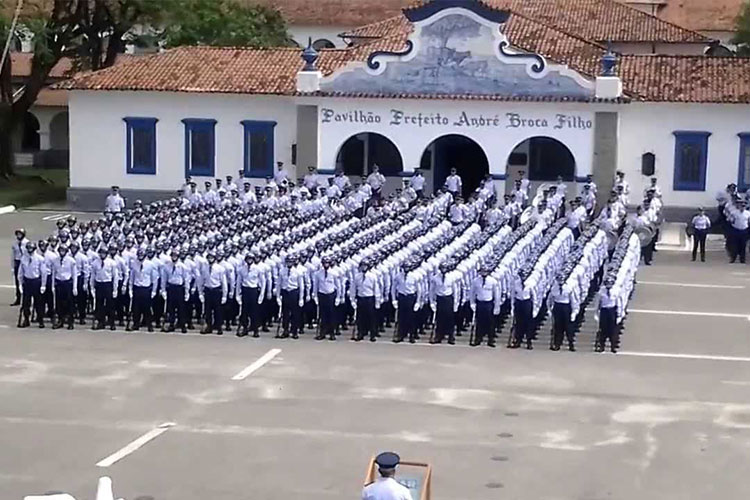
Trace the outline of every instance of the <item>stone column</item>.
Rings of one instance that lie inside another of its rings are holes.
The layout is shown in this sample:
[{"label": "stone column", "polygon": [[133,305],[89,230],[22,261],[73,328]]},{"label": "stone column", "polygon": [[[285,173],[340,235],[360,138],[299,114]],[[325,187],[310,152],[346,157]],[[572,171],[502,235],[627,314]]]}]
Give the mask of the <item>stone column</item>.
[{"label": "stone column", "polygon": [[614,179],[617,168],[618,150],[619,116],[617,112],[595,112],[594,139],[593,178],[598,187],[597,202],[600,207],[605,205],[614,183]]},{"label": "stone column", "polygon": [[325,170],[333,170],[336,165],[318,165],[319,138],[318,117],[318,107],[314,105],[297,105],[297,127],[296,172],[298,177],[303,177],[307,172],[307,167],[312,166]]}]

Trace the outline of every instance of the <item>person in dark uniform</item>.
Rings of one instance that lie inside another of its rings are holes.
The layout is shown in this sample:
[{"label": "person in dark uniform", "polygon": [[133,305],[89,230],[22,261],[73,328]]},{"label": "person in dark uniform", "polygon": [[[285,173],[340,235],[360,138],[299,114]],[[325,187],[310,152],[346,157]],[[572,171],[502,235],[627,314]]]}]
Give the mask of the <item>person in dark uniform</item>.
[{"label": "person in dark uniform", "polygon": [[615,282],[615,278],[609,275],[604,280],[603,286],[599,290],[599,328],[597,342],[595,348],[596,352],[604,352],[606,345],[606,341],[609,340],[611,352],[616,354],[619,343],[619,334],[617,322],[617,297],[616,293],[613,289]]},{"label": "person in dark uniform", "polygon": [[92,264],[91,276],[90,278],[92,283],[91,287],[94,291],[95,299],[95,314],[96,322],[93,327],[94,330],[99,330],[104,328],[105,322],[109,324],[110,330],[115,330],[114,300],[117,296],[119,284],[119,274],[118,265],[116,261],[108,255],[107,247],[102,246],[98,252],[98,257]]},{"label": "person in dark uniform", "polygon": [[371,342],[376,342],[377,333],[377,322],[375,306],[375,294],[376,280],[370,271],[371,267],[369,262],[362,261],[351,285],[350,292],[352,303],[355,307],[357,327],[357,334],[353,335],[351,340],[360,341],[368,334]]},{"label": "person in dark uniform", "polygon": [[21,281],[22,305],[22,318],[19,319],[18,328],[24,328],[30,326],[31,307],[32,299],[35,307],[39,328],[44,328],[44,303],[42,297],[45,291],[47,280],[47,276],[49,272],[43,256],[37,250],[37,245],[32,242],[28,242],[26,246],[26,254],[21,258],[21,262],[19,266],[19,274]]},{"label": "person in dark uniform", "polygon": [[130,295],[133,301],[131,309],[132,319],[132,324],[128,324],[127,331],[138,331],[141,326],[145,325],[149,332],[153,332],[152,316],[151,307],[152,300],[156,295],[159,282],[159,269],[152,259],[147,259],[147,249],[139,248],[136,253],[136,258],[131,260],[130,267],[130,284],[131,290]]},{"label": "person in dark uniform", "polygon": [[562,282],[562,276],[559,276],[553,286],[548,298],[548,308],[552,311],[553,323],[553,341],[550,349],[554,351],[559,351],[563,341],[563,337],[567,338],[569,351],[575,351],[574,342],[574,333],[573,324],[571,320],[571,293],[569,288],[566,284]]},{"label": "person in dark uniform", "polygon": [[260,256],[251,253],[247,253],[244,258],[244,262],[240,267],[238,271],[237,284],[238,290],[236,294],[241,308],[239,325],[237,333],[237,337],[242,337],[247,336],[250,329],[253,333],[253,337],[259,337],[260,312],[259,296],[260,292],[259,286],[260,280],[260,273],[259,268]]},{"label": "person in dark uniform", "polygon": [[189,298],[190,282],[190,274],[188,269],[184,262],[180,260],[180,256],[178,250],[172,250],[170,254],[170,262],[165,263],[162,267],[162,275],[161,280],[162,292],[162,296],[166,301],[166,316],[162,331],[167,332],[175,331],[175,327],[179,328],[182,333],[187,333],[186,324],[187,320],[186,315],[186,305]]},{"label": "person in dark uniform", "polygon": [[205,297],[205,326],[201,333],[204,334],[212,334],[216,328],[216,335],[223,335],[222,310],[227,301],[228,293],[228,287],[225,268],[217,263],[217,258],[215,252],[209,252],[207,256],[208,264],[203,280]]},{"label": "person in dark uniform", "polygon": [[64,246],[60,246],[58,251],[59,256],[53,260],[51,269],[52,279],[52,283],[54,283],[56,300],[56,322],[53,326],[53,329],[60,329],[65,322],[68,330],[73,330],[74,314],[74,298],[78,293],[78,273],[76,261],[68,252],[68,248]]},{"label": "person in dark uniform", "polygon": [[398,326],[394,340],[397,344],[407,338],[410,343],[415,343],[417,331],[417,313],[415,309],[418,285],[418,278],[414,272],[416,265],[412,262],[408,262],[403,265],[401,270],[396,276],[393,283],[395,291],[397,316]]},{"label": "person in dark uniform", "polygon": [[456,317],[453,278],[449,275],[453,267],[451,263],[447,262],[442,262],[439,267],[439,271],[435,273],[431,281],[431,292],[430,294],[434,301],[435,319],[435,337],[432,341],[432,343],[440,344],[447,335],[449,344],[455,344]]},{"label": "person in dark uniform", "polygon": [[495,338],[495,318],[500,312],[497,282],[494,278],[490,276],[492,269],[487,266],[483,266],[480,270],[478,277],[473,280],[471,291],[471,308],[474,312],[475,316],[475,336],[472,346],[477,346],[481,345],[485,337],[487,337],[489,347],[496,347]]},{"label": "person in dark uniform", "polygon": [[515,348],[520,347],[522,341],[525,339],[527,349],[533,349],[532,341],[533,331],[533,305],[531,295],[531,290],[533,290],[533,284],[525,282],[529,277],[530,271],[526,268],[522,268],[519,272],[519,277],[515,280],[514,291],[514,309],[513,313],[515,324],[515,335],[510,347]]},{"label": "person in dark uniform", "polygon": [[26,233],[23,228],[15,229],[15,235],[16,239],[13,243],[11,250],[11,259],[15,288],[15,300],[10,306],[18,306],[21,302],[21,284],[19,276],[19,269],[22,257],[23,257],[26,245],[28,241],[26,238]]},{"label": "person in dark uniform", "polygon": [[335,331],[337,323],[335,313],[336,313],[335,300],[337,293],[336,275],[331,272],[332,259],[325,255],[321,260],[321,267],[313,274],[313,285],[314,289],[313,294],[317,303],[319,312],[319,331],[316,340],[323,340],[327,336],[329,340],[335,341]]},{"label": "person in dark uniform", "polygon": [[705,262],[705,247],[707,235],[711,225],[711,220],[705,213],[704,207],[699,207],[699,212],[691,221],[691,225],[693,232],[693,238],[692,261],[696,261],[697,252],[700,247],[701,262]]}]

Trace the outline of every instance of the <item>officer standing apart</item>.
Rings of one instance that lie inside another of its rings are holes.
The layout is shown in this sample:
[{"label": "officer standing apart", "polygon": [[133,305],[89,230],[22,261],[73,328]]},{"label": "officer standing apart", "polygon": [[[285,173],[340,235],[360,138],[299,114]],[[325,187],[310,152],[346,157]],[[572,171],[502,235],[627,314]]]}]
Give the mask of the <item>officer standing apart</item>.
[{"label": "officer standing apart", "polygon": [[362,500],[413,500],[411,494],[407,488],[400,484],[394,479],[396,468],[400,461],[400,457],[396,453],[390,452],[385,452],[378,455],[375,459],[380,476],[376,481],[364,487],[362,494]]},{"label": "officer standing apart", "polygon": [[11,306],[16,306],[20,304],[21,298],[19,274],[19,270],[22,258],[24,254],[24,250],[28,241],[25,236],[25,230],[22,228],[18,228],[15,232],[16,239],[12,245],[11,254],[11,261],[15,286],[16,297]]},{"label": "officer standing apart", "polygon": [[711,226],[710,218],[706,215],[703,207],[699,207],[699,211],[697,215],[693,217],[691,224],[693,231],[693,240],[692,261],[696,261],[697,251],[700,245],[701,262],[705,262],[705,245],[708,231]]},{"label": "officer standing apart", "polygon": [[733,234],[734,245],[732,247],[732,252],[731,263],[735,263],[738,255],[741,263],[746,263],[746,250],[748,239],[748,232],[750,225],[750,212],[746,207],[745,201],[741,199],[737,201],[737,208],[729,216],[729,220]]},{"label": "officer standing apart", "polygon": [[21,278],[22,308],[23,319],[19,318],[19,328],[24,328],[30,325],[30,310],[32,298],[36,311],[37,319],[39,323],[39,328],[44,328],[43,316],[44,310],[44,305],[42,301],[42,295],[44,294],[47,281],[48,269],[42,255],[37,252],[37,245],[30,241],[26,246],[26,254],[22,257],[19,269],[19,274]]},{"label": "officer standing apart", "polygon": [[118,213],[124,210],[125,206],[125,202],[119,192],[119,186],[112,186],[111,190],[111,194],[107,196],[105,203],[105,212],[112,213]]},{"label": "officer standing apart", "polygon": [[461,177],[457,173],[456,168],[451,168],[450,175],[446,178],[445,185],[446,189],[455,197],[461,194],[462,190],[462,181]]}]

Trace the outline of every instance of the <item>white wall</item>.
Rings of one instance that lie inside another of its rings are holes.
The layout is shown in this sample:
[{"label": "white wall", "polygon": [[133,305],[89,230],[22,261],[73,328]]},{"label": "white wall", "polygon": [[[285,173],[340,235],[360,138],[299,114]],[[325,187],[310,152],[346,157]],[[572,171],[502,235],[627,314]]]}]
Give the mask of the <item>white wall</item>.
[{"label": "white wall", "polygon": [[[591,105],[560,103],[519,103],[440,100],[337,99],[327,99],[319,101],[320,147],[320,168],[330,169],[334,167],[337,154],[344,142],[353,135],[365,132],[376,132],[389,138],[398,148],[401,154],[405,171],[411,171],[419,165],[423,152],[432,141],[446,134],[462,134],[475,140],[483,149],[488,158],[491,174],[505,174],[507,158],[519,143],[533,136],[546,136],[558,139],[570,149],[576,159],[576,175],[583,176],[591,172],[593,151],[593,128],[594,114]],[[418,117],[420,113],[424,117],[447,119],[447,124],[424,123],[421,125],[406,122],[403,116],[399,123],[394,123],[394,110],[403,112],[404,116]],[[555,128],[558,122],[557,114],[577,117],[590,124],[591,128]],[[517,114],[526,119],[539,120],[538,126],[509,127],[508,114]],[[469,118],[491,119],[490,125],[472,126],[455,125],[464,112]],[[372,120],[365,123],[352,120],[364,116]],[[334,116],[326,117],[326,109],[333,110]],[[546,126],[542,125],[541,120],[546,120]]]},{"label": "white wall", "polygon": [[333,43],[338,48],[346,48],[346,43],[338,35],[352,30],[356,27],[340,25],[328,25],[324,26],[312,25],[293,25],[288,27],[288,32],[293,39],[302,47],[306,47],[311,36],[313,42],[319,39],[327,39]]},{"label": "white wall", "polygon": [[[242,120],[268,120],[277,122],[274,139],[275,161],[283,161],[288,167],[291,163],[291,146],[296,140],[296,107],[291,99],[280,97],[248,96],[224,94],[198,94],[155,92],[116,92],[72,91],[69,98],[70,120],[70,157],[71,161],[70,184],[73,188],[106,188],[112,185],[118,185],[132,189],[146,189],[169,190],[176,189],[184,182],[185,170],[184,148],[185,128],[181,120],[185,118],[204,118],[216,120],[216,176],[237,175],[243,164],[243,133]],[[126,126],[123,117],[157,117],[157,175],[126,174]],[[196,182],[206,180],[195,178]]]},{"label": "white wall", "polygon": [[[750,132],[750,106],[741,105],[634,103],[622,107],[620,113],[620,128],[618,160],[618,168],[625,172],[633,193],[630,202],[635,204],[650,180],[641,175],[641,155],[648,152],[654,153],[656,157],[656,176],[663,193],[665,204],[669,206],[694,207],[701,205],[714,207],[716,193],[738,179],[740,140],[737,133]],[[674,131],[707,131],[712,133],[708,141],[708,156],[706,176],[706,189],[702,192],[673,190],[675,143]]]}]

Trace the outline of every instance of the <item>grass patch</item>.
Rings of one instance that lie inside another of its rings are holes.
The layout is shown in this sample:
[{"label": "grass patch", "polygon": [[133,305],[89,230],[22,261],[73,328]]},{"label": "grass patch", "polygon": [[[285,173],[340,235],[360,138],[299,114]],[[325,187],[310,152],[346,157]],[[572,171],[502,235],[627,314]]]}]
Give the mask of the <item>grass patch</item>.
[{"label": "grass patch", "polygon": [[38,204],[65,200],[66,192],[69,182],[69,171],[65,169],[51,169],[17,168],[14,176],[10,179],[0,179],[0,206],[14,205],[18,208],[30,206]]}]

